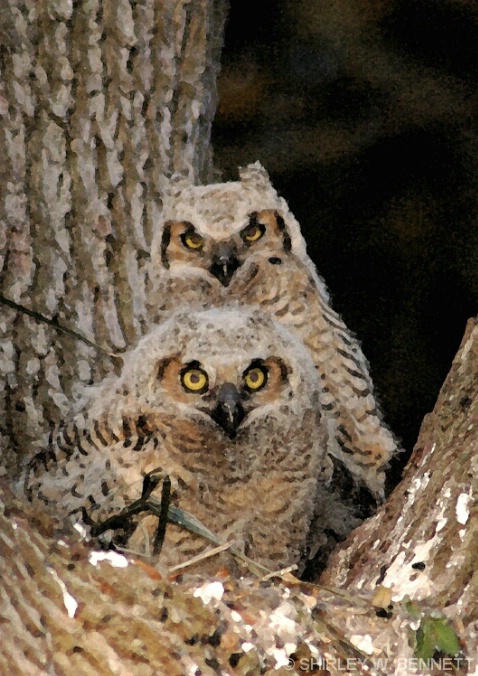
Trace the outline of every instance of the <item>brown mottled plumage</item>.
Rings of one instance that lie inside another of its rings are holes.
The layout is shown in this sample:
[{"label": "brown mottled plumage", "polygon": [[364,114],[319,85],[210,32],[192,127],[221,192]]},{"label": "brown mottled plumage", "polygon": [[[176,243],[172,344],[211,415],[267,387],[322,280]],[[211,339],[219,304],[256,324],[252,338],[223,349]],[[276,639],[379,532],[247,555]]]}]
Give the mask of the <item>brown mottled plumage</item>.
[{"label": "brown mottled plumage", "polygon": [[[192,513],[220,538],[231,540],[252,559],[273,569],[295,563],[304,564],[309,548],[308,533],[319,495],[330,478],[330,463],[326,451],[326,433],[318,403],[320,384],[308,352],[294,335],[259,312],[219,309],[200,312],[179,313],[151,332],[126,357],[120,377],[111,377],[92,389],[76,415],[53,431],[45,450],[34,456],[25,471],[23,487],[29,500],[40,507],[67,514],[83,508],[96,523],[116,513],[140,497],[145,474],[159,467],[172,478],[172,503]],[[168,526],[161,559],[171,565],[185,560],[206,548],[205,541],[172,524]],[[139,548],[143,531],[136,527],[141,520],[152,536],[157,519],[142,516],[135,519],[129,531],[116,533],[113,541]],[[329,516],[320,516],[321,530],[327,529]]]},{"label": "brown mottled plumage", "polygon": [[241,171],[240,181],[202,186],[192,186],[182,181],[171,183],[165,197],[162,223],[153,242],[150,275],[149,315],[160,322],[179,307],[199,308],[230,305],[254,307],[293,330],[309,349],[322,384],[320,404],[329,426],[329,453],[350,475],[357,486],[365,485],[378,500],[383,497],[386,465],[398,446],[377,408],[367,361],[357,340],[331,306],[326,288],[307,253],[299,225],[283,199],[278,197],[264,169],[257,163]]}]

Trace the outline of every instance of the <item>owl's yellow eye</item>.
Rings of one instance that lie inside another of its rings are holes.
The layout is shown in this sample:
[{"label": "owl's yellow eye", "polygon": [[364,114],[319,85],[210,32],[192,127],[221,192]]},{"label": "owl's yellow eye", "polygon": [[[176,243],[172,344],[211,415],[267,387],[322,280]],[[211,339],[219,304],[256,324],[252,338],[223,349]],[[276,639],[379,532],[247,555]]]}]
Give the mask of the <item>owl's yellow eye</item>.
[{"label": "owl's yellow eye", "polygon": [[257,366],[249,369],[244,375],[244,381],[247,388],[252,391],[256,391],[262,388],[266,385],[267,381],[267,370],[262,366]]},{"label": "owl's yellow eye", "polygon": [[199,250],[203,248],[204,244],[204,240],[201,235],[194,231],[184,233],[181,237],[182,241],[185,247],[194,250]]},{"label": "owl's yellow eye", "polygon": [[264,235],[265,231],[265,226],[261,224],[255,223],[251,223],[245,228],[241,232],[241,236],[243,240],[247,243],[252,243],[257,241]]},{"label": "owl's yellow eye", "polygon": [[181,381],[184,388],[188,391],[198,393],[203,393],[207,391],[208,387],[208,376],[201,368],[193,368],[187,367],[181,374]]}]

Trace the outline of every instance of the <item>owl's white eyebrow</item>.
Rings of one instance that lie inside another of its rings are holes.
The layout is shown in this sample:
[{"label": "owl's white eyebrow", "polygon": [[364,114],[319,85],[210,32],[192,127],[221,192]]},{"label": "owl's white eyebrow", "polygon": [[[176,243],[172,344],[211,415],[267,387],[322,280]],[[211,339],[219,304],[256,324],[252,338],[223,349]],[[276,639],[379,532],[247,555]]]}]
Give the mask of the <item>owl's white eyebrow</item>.
[{"label": "owl's white eyebrow", "polygon": [[[249,356],[246,359],[243,351],[228,351],[226,350],[224,354],[219,355],[215,355],[213,360],[210,360],[212,367],[237,365],[238,372],[242,373],[242,371],[249,366],[252,360]],[[207,367],[208,355],[202,357],[196,356],[195,358],[203,367]],[[257,358],[263,359],[262,355]]]}]

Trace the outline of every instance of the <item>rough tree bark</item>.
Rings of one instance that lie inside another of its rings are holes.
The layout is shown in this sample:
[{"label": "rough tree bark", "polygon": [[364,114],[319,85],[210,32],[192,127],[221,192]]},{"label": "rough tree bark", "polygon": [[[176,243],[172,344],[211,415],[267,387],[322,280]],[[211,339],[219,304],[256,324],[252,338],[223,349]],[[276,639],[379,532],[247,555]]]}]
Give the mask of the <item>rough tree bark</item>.
[{"label": "rough tree bark", "polygon": [[[68,0],[9,0],[0,11],[2,37],[0,95],[1,110],[0,149],[2,160],[0,184],[0,288],[5,296],[81,333],[112,353],[133,344],[149,326],[144,304],[144,268],[152,233],[161,205],[161,179],[176,171],[205,182],[211,178],[210,130],[216,102],[215,88],[226,8],[226,0],[145,0],[137,3],[126,0],[95,0],[72,3]],[[91,347],[3,306],[0,319],[1,361],[0,435],[10,468],[40,434],[47,420],[61,420],[83,385],[96,380],[112,368],[112,360]]]},{"label": "rough tree bark", "polygon": [[[413,673],[397,659],[411,659],[427,624],[443,634],[444,619],[434,617],[436,609],[452,620],[465,657],[476,657],[477,605],[476,459],[478,326],[472,321],[434,412],[425,422],[405,478],[376,517],[364,524],[332,559],[322,581],[348,590],[338,595],[286,578],[260,584],[253,580],[167,580],[148,565],[131,559],[125,568],[90,561],[91,546],[67,530],[63,521],[32,513],[12,497],[6,481],[0,486],[1,674],[245,674],[309,672],[325,657],[329,673]],[[212,178],[209,132],[215,105],[215,83],[225,9],[222,0],[57,1],[8,0],[0,10],[3,38],[0,53],[1,175],[0,282],[3,295],[74,329],[110,351],[122,350],[149,329],[144,304],[144,267],[155,222],[161,205],[161,178],[177,170],[204,181]],[[111,359],[90,347],[10,309],[2,308],[0,319],[1,342],[0,421],[5,466],[12,475],[20,457],[41,434],[47,421],[62,418],[83,387],[113,368]],[[445,655],[455,652],[452,639],[432,636],[427,643]],[[478,672],[478,663],[465,662],[458,669]],[[379,656],[390,660],[382,668],[370,660]]]},{"label": "rough tree bark", "polygon": [[472,673],[478,673],[478,459],[477,451],[478,445],[478,319],[469,320],[461,346],[439,396],[434,411],[425,417],[418,440],[401,482],[381,509],[350,536],[347,545],[333,556],[323,577],[322,582],[347,588],[350,594],[355,590],[374,592],[379,585],[390,589],[392,602],[404,599],[421,600],[455,621],[465,654],[472,660]]}]

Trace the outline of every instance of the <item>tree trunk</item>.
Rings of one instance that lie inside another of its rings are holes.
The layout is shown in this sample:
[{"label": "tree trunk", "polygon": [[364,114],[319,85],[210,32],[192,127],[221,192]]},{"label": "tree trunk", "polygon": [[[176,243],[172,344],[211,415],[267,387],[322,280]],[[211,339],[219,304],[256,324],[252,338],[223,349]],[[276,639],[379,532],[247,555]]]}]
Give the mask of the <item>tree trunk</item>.
[{"label": "tree trunk", "polygon": [[336,552],[322,578],[324,583],[346,588],[350,594],[355,590],[374,592],[379,585],[390,589],[392,602],[407,598],[424,602],[456,621],[468,655],[475,658],[474,669],[478,669],[477,625],[478,611],[478,510],[476,497],[478,493],[478,383],[476,375],[478,368],[478,319],[469,320],[461,346],[441,391],[434,410],[424,420],[416,446],[404,473],[404,478],[378,513],[352,533],[346,545]]},{"label": "tree trunk", "polygon": [[[144,272],[152,235],[161,207],[161,181],[176,171],[196,180],[210,181],[212,169],[209,139],[216,101],[216,82],[227,0],[142,0],[94,0],[87,2],[8,0],[0,12],[3,29],[3,48],[0,54],[1,172],[0,287],[2,295],[77,331],[111,353],[129,347],[147,330],[149,320],[144,306]],[[85,386],[112,370],[113,360],[91,347],[11,309],[2,306],[0,325],[0,401],[0,439],[9,469],[13,472],[18,454],[23,455],[42,434],[48,421],[59,421]]]}]

